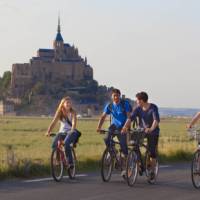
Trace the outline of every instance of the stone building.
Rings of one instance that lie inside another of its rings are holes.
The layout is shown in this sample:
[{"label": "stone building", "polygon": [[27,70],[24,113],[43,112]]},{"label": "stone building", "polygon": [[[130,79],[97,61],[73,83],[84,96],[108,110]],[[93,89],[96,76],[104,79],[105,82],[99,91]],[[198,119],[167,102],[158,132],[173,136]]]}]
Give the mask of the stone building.
[{"label": "stone building", "polygon": [[93,70],[91,66],[87,64],[87,58],[83,59],[79,54],[78,49],[72,45],[65,43],[61,34],[60,19],[58,19],[57,35],[53,43],[53,49],[39,49],[37,52],[37,56],[31,58],[29,63],[19,64],[12,64],[11,88],[12,96],[20,98],[22,96],[31,88],[38,82],[43,82],[41,83],[49,84],[52,82],[68,80],[74,87],[78,86],[80,81],[85,80],[93,80]]},{"label": "stone building", "polygon": [[15,111],[14,110],[14,105],[15,104],[4,101],[0,101],[0,116],[5,115],[16,115]]}]

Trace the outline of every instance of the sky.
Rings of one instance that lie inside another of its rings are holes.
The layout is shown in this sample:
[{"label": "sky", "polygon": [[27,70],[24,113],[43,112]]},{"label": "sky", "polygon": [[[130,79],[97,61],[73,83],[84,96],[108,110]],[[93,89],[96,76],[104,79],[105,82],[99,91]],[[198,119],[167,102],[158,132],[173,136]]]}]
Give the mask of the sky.
[{"label": "sky", "polygon": [[13,63],[27,63],[31,57],[36,55],[36,51],[40,48],[51,48],[56,35],[58,16],[60,12],[61,22],[61,32],[65,42],[78,47],[80,55],[87,58],[88,62],[94,69],[94,77],[100,84],[117,87],[127,96],[133,98],[138,91],[144,91],[148,92],[151,101],[162,107],[200,108],[200,92],[198,83],[200,75],[200,1],[196,0],[127,0],[35,0],[0,0],[0,77],[6,70],[11,70]]}]

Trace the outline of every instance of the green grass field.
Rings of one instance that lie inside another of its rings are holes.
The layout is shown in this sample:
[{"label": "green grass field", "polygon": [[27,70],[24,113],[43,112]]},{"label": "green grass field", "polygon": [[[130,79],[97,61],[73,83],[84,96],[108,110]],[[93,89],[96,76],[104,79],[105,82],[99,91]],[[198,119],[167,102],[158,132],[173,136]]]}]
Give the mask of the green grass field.
[{"label": "green grass field", "polygon": [[[50,118],[40,118],[0,117],[0,177],[2,178],[11,176],[20,177],[25,177],[35,175],[44,175],[49,173],[49,163],[51,150],[50,145],[51,147],[52,138],[45,137],[44,135],[51,120]],[[161,125],[161,134],[159,146],[159,151],[161,162],[176,161],[186,161],[191,159],[191,156],[195,149],[196,145],[196,141],[190,141],[185,130],[186,124],[189,121],[185,119],[162,119]],[[103,141],[103,136],[96,133],[97,120],[82,120],[84,119],[78,121],[78,129],[83,133],[78,146],[76,149],[79,164],[79,170],[92,170],[97,169],[101,155],[105,147]],[[56,133],[58,127],[55,130]]]}]

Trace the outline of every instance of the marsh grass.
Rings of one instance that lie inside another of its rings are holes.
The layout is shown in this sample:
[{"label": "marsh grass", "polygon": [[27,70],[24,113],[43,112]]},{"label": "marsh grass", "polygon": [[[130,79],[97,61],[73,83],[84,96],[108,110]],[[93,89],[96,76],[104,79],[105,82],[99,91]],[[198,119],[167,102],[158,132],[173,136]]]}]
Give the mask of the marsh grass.
[{"label": "marsh grass", "polygon": [[[37,118],[25,117],[0,117],[0,178],[13,177],[25,177],[46,175],[50,173],[50,167],[49,165],[50,159],[52,138],[45,137],[44,135],[51,120],[50,118],[43,118],[35,117]],[[186,124],[188,120],[184,119],[177,119],[171,118],[169,119],[162,119],[161,128],[161,133],[159,145],[159,155],[161,162],[175,161],[173,162],[184,161],[189,161],[196,147],[196,141],[190,141],[186,132]],[[83,120],[78,120],[78,129],[83,133],[76,151],[78,160],[78,166],[80,171],[91,170],[99,170],[99,161],[105,147],[103,141],[103,136],[96,133],[97,120]],[[58,131],[58,125],[54,131]],[[106,126],[108,125],[108,121]]]}]

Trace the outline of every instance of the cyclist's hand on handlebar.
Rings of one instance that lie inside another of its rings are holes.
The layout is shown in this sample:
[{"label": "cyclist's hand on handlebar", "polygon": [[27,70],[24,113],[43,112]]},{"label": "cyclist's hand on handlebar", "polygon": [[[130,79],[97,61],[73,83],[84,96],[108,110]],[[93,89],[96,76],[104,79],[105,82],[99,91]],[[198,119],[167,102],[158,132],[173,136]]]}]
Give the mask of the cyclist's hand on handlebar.
[{"label": "cyclist's hand on handlebar", "polygon": [[145,128],[145,133],[147,133],[147,134],[152,132],[151,128]]},{"label": "cyclist's hand on handlebar", "polygon": [[121,134],[126,134],[128,131],[129,130],[125,127],[123,127],[121,131]]},{"label": "cyclist's hand on handlebar", "polygon": [[95,130],[99,133],[101,133],[101,128],[98,128]]},{"label": "cyclist's hand on handlebar", "polygon": [[50,137],[50,132],[46,132],[45,135],[45,136]]},{"label": "cyclist's hand on handlebar", "polygon": [[187,129],[191,129],[192,127],[192,125],[191,124],[187,124],[186,127]]}]

